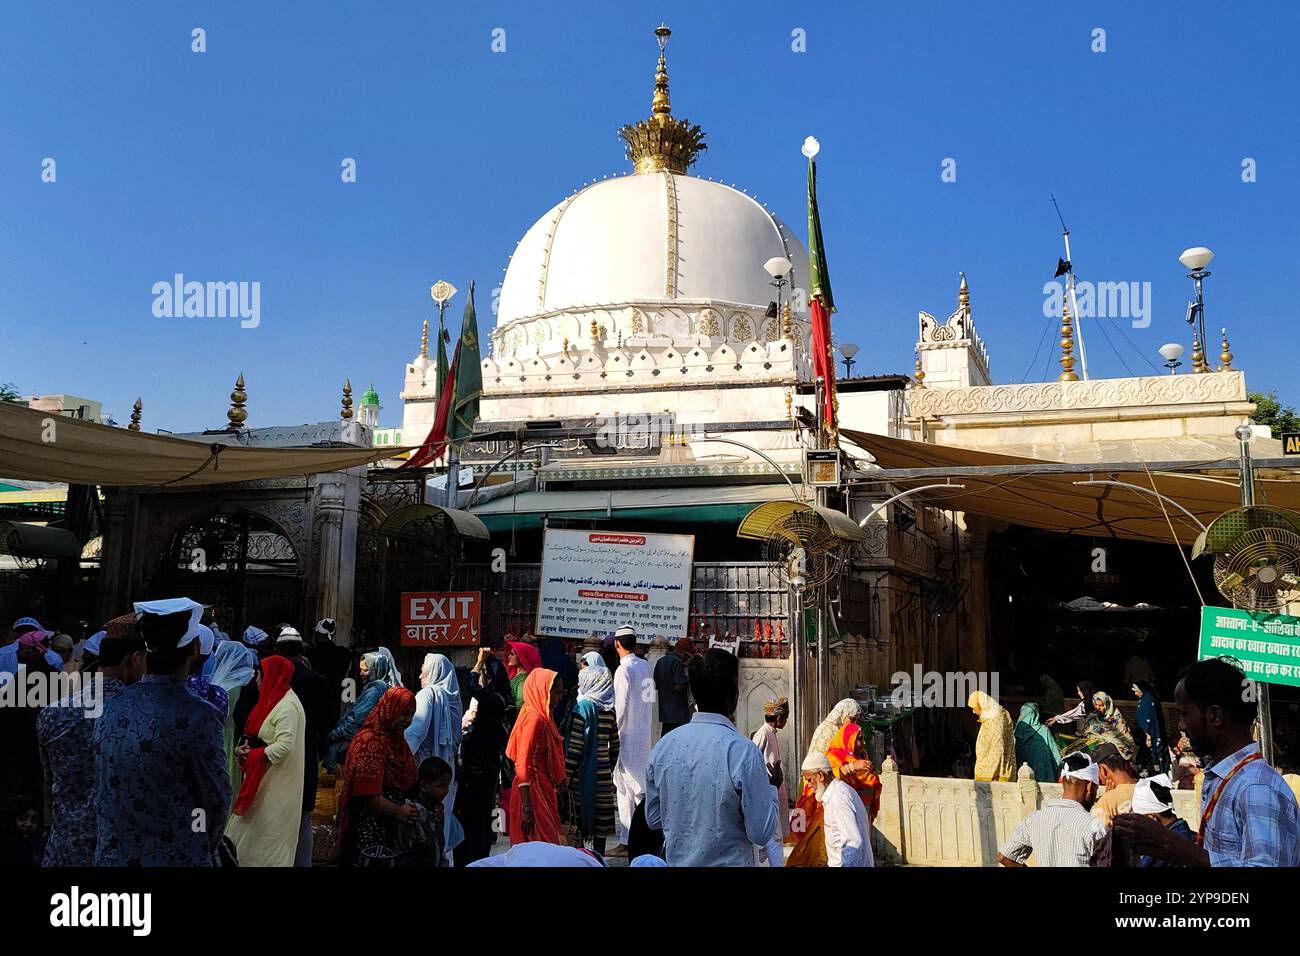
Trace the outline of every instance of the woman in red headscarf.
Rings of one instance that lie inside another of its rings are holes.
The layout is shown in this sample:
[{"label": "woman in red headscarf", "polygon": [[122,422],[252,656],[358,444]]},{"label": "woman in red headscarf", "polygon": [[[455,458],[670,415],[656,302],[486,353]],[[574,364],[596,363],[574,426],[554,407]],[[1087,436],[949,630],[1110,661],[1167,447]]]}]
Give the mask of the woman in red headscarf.
[{"label": "woman in red headscarf", "polygon": [[293,866],[298,842],[302,815],[301,800],[308,743],[305,710],[290,686],[295,669],[291,660],[274,655],[261,661],[258,688],[258,699],[244,727],[244,736],[235,751],[243,770],[243,779],[225,832],[234,844],[240,866]]},{"label": "woman in red headscarf", "polygon": [[878,812],[882,785],[867,754],[866,737],[857,723],[848,723],[838,730],[826,752],[835,776],[852,786],[862,800],[870,821],[874,821]]},{"label": "woman in red headscarf", "polygon": [[532,841],[539,841],[559,844],[563,842],[557,795],[566,778],[563,740],[552,716],[553,706],[563,692],[562,682],[553,670],[535,668],[529,672],[522,686],[523,704],[507,744],[506,755],[515,765],[515,775],[510,794],[507,822],[511,845]]},{"label": "woman in red headscarf", "polygon": [[509,641],[506,645],[505,665],[516,708],[521,711],[524,705],[523,685],[528,674],[542,665],[540,652],[535,645],[519,641]]},{"label": "woman in red headscarf", "polygon": [[342,858],[345,864],[360,865],[397,854],[399,823],[419,821],[419,811],[415,804],[407,801],[404,794],[416,784],[417,766],[403,734],[415,716],[416,702],[414,693],[403,687],[393,687],[384,693],[352,740],[347,753],[339,812],[339,834]]}]

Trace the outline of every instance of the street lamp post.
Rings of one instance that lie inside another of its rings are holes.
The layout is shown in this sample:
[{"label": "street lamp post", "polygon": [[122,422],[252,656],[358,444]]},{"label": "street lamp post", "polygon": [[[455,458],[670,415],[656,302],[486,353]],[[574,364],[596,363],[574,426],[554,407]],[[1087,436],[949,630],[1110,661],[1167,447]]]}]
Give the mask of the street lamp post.
[{"label": "street lamp post", "polygon": [[1159,348],[1159,354],[1166,360],[1164,366],[1170,370],[1171,374],[1176,374],[1176,369],[1183,364],[1179,360],[1186,350],[1183,345],[1176,343],[1166,343]]},{"label": "street lamp post", "polygon": [[771,258],[764,263],[764,268],[771,277],[770,285],[777,289],[776,311],[772,318],[779,318],[781,314],[782,298],[782,290],[787,283],[792,281],[792,273],[793,265],[789,259],[781,256]]},{"label": "street lamp post", "polygon": [[841,354],[843,363],[845,367],[845,379],[850,378],[852,374],[852,368],[855,363],[855,357],[859,350],[859,346],[852,343],[844,343],[837,348]]},{"label": "street lamp post", "polygon": [[1194,325],[1193,371],[1198,373],[1209,372],[1209,364],[1206,358],[1206,342],[1203,297],[1203,280],[1211,274],[1206,268],[1214,257],[1214,254],[1208,247],[1189,247],[1179,257],[1180,263],[1189,270],[1188,277],[1194,280],[1196,291],[1196,301],[1189,304],[1187,319],[1189,325]]}]

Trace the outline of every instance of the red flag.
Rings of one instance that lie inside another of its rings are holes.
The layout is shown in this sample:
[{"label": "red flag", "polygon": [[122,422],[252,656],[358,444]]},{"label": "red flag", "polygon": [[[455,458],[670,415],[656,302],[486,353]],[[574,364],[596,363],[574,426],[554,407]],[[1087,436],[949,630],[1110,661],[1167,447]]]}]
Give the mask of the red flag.
[{"label": "red flag", "polygon": [[816,165],[812,156],[816,154],[815,148],[808,159],[809,287],[811,321],[812,355],[815,376],[823,381],[823,403],[822,418],[824,431],[832,435],[837,429],[835,409],[834,374],[830,322],[830,316],[835,310],[826,258],[816,194]]},{"label": "red flag", "polygon": [[447,446],[447,435],[451,404],[453,398],[456,368],[460,353],[460,347],[458,343],[449,367],[447,376],[441,387],[436,415],[432,428],[422,445],[413,452],[403,467],[423,467],[429,463],[435,461],[443,455]]},{"label": "red flag", "polygon": [[830,312],[819,298],[813,298],[810,302],[813,362],[814,376],[823,381],[822,400],[823,406],[822,419],[825,431],[829,434],[837,429],[835,406],[835,371],[831,353]]}]

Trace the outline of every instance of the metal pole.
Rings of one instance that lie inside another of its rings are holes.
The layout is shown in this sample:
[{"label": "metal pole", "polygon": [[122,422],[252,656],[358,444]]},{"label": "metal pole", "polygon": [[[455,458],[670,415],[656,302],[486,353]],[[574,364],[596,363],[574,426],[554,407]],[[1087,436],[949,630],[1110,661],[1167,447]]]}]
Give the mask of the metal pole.
[{"label": "metal pole", "polygon": [[804,737],[808,730],[803,712],[806,702],[806,697],[802,690],[804,675],[805,632],[802,595],[802,587],[792,584],[790,589],[793,618],[791,622],[792,695],[794,702],[792,709],[794,720],[794,734],[796,754],[790,766],[795,766],[802,761],[808,742]]},{"label": "metal pole", "polygon": [[[1242,425],[1235,431],[1240,443],[1241,503],[1243,507],[1251,507],[1255,504],[1253,466],[1249,444],[1252,433],[1249,425]],[[1273,766],[1274,760],[1273,736],[1271,717],[1271,696],[1270,685],[1263,681],[1257,681],[1261,752],[1266,762]]]}]

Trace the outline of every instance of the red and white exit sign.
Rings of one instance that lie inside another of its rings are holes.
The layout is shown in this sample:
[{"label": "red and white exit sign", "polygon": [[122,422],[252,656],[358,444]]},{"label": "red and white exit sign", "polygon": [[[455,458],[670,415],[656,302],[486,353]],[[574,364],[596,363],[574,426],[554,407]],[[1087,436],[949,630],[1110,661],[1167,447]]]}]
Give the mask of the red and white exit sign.
[{"label": "red and white exit sign", "polygon": [[403,592],[401,596],[402,631],[401,646],[476,646],[480,645],[481,592]]}]

